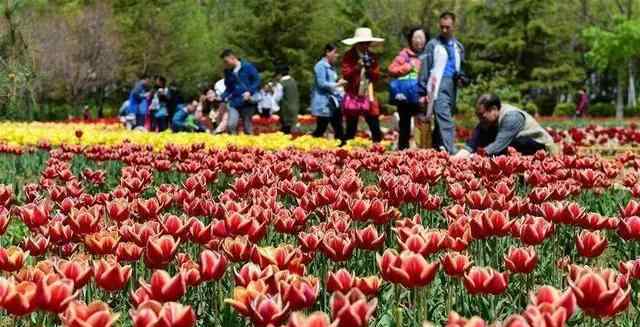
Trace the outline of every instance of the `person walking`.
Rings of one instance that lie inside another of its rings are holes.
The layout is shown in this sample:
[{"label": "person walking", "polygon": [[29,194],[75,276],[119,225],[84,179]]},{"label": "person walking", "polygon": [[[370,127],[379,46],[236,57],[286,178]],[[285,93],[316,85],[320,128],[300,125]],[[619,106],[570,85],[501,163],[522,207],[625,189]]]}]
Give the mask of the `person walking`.
[{"label": "person walking", "polygon": [[312,134],[313,137],[323,137],[329,124],[332,126],[334,133],[334,138],[340,141],[340,145],[344,144],[343,128],[341,104],[342,95],[340,90],[347,82],[342,79],[338,80],[338,75],[334,67],[338,57],[338,50],[336,45],[332,44],[327,44],[324,49],[324,56],[314,65],[314,85],[311,97],[311,113],[316,119],[316,127]]},{"label": "person walking", "polygon": [[140,80],[135,84],[134,88],[130,91],[129,98],[129,110],[127,114],[135,116],[135,123],[133,124],[133,128],[140,126],[144,126],[145,114],[148,104],[146,100],[148,93],[149,84],[150,82],[148,76],[142,76]]},{"label": "person walking", "polygon": [[[417,93],[417,85],[418,73],[420,70],[422,58],[425,48],[427,37],[425,30],[421,26],[410,30],[407,36],[407,41],[409,46],[400,51],[388,68],[389,75],[399,80],[403,80],[411,82],[415,81],[415,89],[410,91]],[[397,105],[397,110],[399,118],[398,127],[399,133],[398,146],[398,150],[403,150],[409,148],[409,143],[411,135],[412,116],[420,112],[422,107],[418,102],[414,102],[402,93],[398,93],[392,101]]]},{"label": "person walking", "polygon": [[283,64],[276,67],[276,78],[279,82],[282,94],[280,100],[279,107],[280,105],[280,117],[281,131],[285,134],[291,134],[292,128],[296,126],[299,112],[300,104],[297,81],[290,75],[289,66],[285,64]]},{"label": "person walking", "polygon": [[237,132],[237,126],[240,118],[242,117],[244,133],[251,135],[253,132],[252,117],[256,110],[256,104],[260,101],[259,95],[261,80],[258,72],[254,65],[247,61],[238,59],[232,50],[227,49],[222,52],[220,57],[223,59],[225,68],[224,72],[225,90],[222,96],[223,100],[227,103],[227,108],[229,115],[228,125],[229,133],[234,134]]},{"label": "person walking", "polygon": [[454,37],[456,17],[454,13],[446,12],[440,16],[439,23],[440,32],[437,37],[428,42],[422,62],[419,77],[419,93],[423,104],[433,101],[433,113],[435,120],[432,143],[434,147],[445,150],[450,154],[456,154],[455,139],[455,127],[452,114],[456,104],[457,90],[466,80],[462,68],[464,60],[464,46]]},{"label": "person walking", "polygon": [[583,117],[587,114],[589,107],[589,97],[587,91],[585,87],[584,87],[580,89],[578,96],[578,101],[577,103],[575,117]]},{"label": "person walking", "polygon": [[152,98],[151,104],[149,109],[151,117],[151,131],[156,131],[161,132],[165,131],[168,127],[168,119],[169,115],[168,110],[169,94],[169,90],[166,86],[166,79],[159,75],[156,79],[155,91]]},{"label": "person walking", "polygon": [[374,43],[384,42],[384,38],[373,37],[371,29],[367,28],[357,28],[353,37],[341,41],[352,48],[345,53],[341,66],[342,76],[347,82],[345,89],[345,95],[342,106],[344,114],[346,118],[346,140],[353,139],[356,135],[360,116],[364,116],[370,130],[372,141],[376,144],[382,140],[382,134],[379,121],[379,105],[375,98],[373,88],[373,84],[379,80],[380,76],[380,68],[378,60],[374,54],[370,52],[370,46]]}]

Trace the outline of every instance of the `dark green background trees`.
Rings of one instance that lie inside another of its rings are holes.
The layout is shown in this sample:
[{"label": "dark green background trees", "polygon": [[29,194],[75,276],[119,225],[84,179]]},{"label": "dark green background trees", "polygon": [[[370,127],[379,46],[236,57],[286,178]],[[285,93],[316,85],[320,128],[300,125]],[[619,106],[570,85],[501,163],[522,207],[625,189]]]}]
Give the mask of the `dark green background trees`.
[{"label": "dark green background trees", "polygon": [[437,16],[446,9],[458,14],[459,37],[467,48],[467,70],[477,83],[462,95],[462,108],[478,92],[493,88],[513,101],[528,102],[542,113],[550,113],[558,102],[571,101],[576,89],[586,84],[600,101],[616,103],[620,114],[625,106],[635,107],[635,68],[639,51],[640,21],[636,13],[640,10],[640,0],[575,0],[557,1],[533,0],[177,0],[2,0],[0,7],[0,117],[19,119],[39,118],[51,104],[63,104],[76,109],[89,102],[98,106],[105,102],[117,104],[140,74],[161,74],[178,83],[187,94],[194,95],[204,86],[221,77],[221,63],[218,56],[222,49],[231,47],[244,57],[256,63],[266,79],[271,77],[275,64],[288,63],[295,77],[300,81],[302,94],[308,94],[312,81],[312,66],[318,59],[326,42],[336,42],[351,35],[356,26],[367,26],[386,39],[384,46],[378,49],[385,67],[405,42],[403,34],[411,26],[424,25],[433,34],[437,33]]}]

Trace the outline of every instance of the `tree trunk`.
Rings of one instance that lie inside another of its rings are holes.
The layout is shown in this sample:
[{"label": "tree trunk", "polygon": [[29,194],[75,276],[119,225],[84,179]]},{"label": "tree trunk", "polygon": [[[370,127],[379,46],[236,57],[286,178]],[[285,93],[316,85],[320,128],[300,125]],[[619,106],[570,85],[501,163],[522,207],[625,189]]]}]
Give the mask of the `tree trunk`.
[{"label": "tree trunk", "polygon": [[628,98],[627,102],[629,107],[635,108],[636,106],[636,100],[635,79],[635,73],[633,65],[633,60],[631,59],[629,60],[628,71],[629,78],[628,85]]},{"label": "tree trunk", "polygon": [[616,112],[616,119],[620,120],[623,119],[624,107],[624,98],[623,93],[625,88],[624,87],[624,75],[622,71],[618,72],[618,83],[616,93],[617,91]]}]

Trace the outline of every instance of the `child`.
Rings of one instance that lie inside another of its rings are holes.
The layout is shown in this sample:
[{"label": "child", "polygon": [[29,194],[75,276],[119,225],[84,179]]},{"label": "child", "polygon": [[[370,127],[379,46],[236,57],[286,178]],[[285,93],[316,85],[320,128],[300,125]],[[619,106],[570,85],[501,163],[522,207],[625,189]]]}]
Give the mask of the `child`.
[{"label": "child", "polygon": [[177,110],[172,119],[172,130],[175,132],[184,132],[197,131],[201,129],[196,119],[195,114],[198,104],[198,100],[193,100],[191,103],[185,106],[183,105],[179,105]]}]

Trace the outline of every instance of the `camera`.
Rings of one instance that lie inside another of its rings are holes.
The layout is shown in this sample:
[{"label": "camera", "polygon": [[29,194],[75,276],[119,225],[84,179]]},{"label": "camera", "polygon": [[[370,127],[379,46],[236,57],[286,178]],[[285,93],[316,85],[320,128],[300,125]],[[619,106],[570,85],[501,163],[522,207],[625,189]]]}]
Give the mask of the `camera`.
[{"label": "camera", "polygon": [[373,64],[374,59],[370,55],[368,52],[365,52],[362,57],[362,61],[365,68],[370,68]]},{"label": "camera", "polygon": [[461,72],[456,72],[453,78],[455,83],[460,86],[462,87],[466,87],[470,85],[471,83],[471,79],[463,73]]}]

